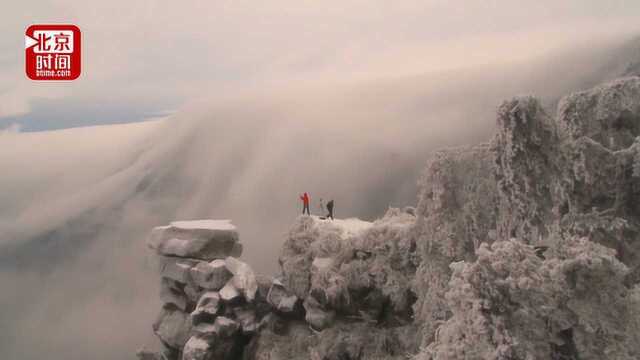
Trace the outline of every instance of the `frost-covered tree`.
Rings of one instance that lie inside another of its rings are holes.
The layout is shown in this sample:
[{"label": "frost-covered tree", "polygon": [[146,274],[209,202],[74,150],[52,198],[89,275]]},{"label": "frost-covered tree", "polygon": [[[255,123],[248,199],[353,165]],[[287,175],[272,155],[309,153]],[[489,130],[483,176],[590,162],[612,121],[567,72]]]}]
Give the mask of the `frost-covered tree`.
[{"label": "frost-covered tree", "polygon": [[636,359],[640,352],[638,329],[640,322],[639,293],[637,289],[630,290],[622,283],[627,268],[616,259],[612,250],[585,239],[574,238],[564,243],[557,251],[558,258],[543,260],[535,254],[534,248],[516,240],[496,242],[490,246],[485,244],[479,248],[477,261],[452,263],[453,272],[446,298],[453,315],[437,331],[436,339],[416,358],[437,360],[469,359]]}]

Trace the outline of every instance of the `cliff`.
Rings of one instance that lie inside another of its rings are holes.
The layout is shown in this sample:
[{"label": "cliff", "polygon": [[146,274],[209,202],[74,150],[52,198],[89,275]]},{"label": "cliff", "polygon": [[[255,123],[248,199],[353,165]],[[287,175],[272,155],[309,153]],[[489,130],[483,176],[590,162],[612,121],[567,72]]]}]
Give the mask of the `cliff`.
[{"label": "cliff", "polygon": [[423,179],[424,185],[419,199],[417,229],[422,258],[415,290],[419,296],[417,318],[423,322],[422,350],[416,359],[633,359],[638,357],[638,251],[638,181],[637,174],[640,115],[640,77],[630,77],[568,96],[560,101],[555,118],[546,113],[533,97],[520,97],[504,102],[498,109],[498,130],[490,144],[441,152],[430,162]]},{"label": "cliff", "polygon": [[273,278],[254,274],[249,265],[238,260],[241,250],[235,228],[226,222],[179,223],[154,229],[148,243],[160,259],[164,306],[154,329],[166,348],[164,352],[139,352],[140,359],[419,359],[640,359],[640,181],[640,77],[628,77],[562,98],[555,114],[549,114],[534,97],[518,97],[504,102],[498,109],[496,134],[489,143],[438,151],[427,161],[416,208],[390,209],[384,217],[373,222],[350,219],[324,220],[306,215],[298,218],[289,232],[279,259],[281,272]]}]

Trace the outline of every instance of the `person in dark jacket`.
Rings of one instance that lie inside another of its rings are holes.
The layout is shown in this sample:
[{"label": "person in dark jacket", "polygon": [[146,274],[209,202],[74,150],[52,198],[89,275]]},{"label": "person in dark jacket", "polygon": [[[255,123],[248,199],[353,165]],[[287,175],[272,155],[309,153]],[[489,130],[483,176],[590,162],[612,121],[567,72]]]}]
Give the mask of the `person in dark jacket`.
[{"label": "person in dark jacket", "polygon": [[332,220],[334,219],[333,215],[334,205],[334,201],[332,200],[330,200],[326,205],[328,213],[327,218],[331,218]]},{"label": "person in dark jacket", "polygon": [[306,210],[306,212],[309,216],[310,214],[309,206],[310,200],[310,199],[307,193],[305,192],[304,194],[300,196],[301,201],[302,199],[303,205],[303,209],[302,214],[304,215]]}]

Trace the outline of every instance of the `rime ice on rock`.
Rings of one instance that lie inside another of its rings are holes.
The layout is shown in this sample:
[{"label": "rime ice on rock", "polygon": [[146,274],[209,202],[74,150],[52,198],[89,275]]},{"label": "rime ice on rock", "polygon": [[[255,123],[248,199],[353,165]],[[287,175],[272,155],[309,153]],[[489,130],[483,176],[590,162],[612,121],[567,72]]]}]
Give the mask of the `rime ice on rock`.
[{"label": "rime ice on rock", "polygon": [[157,320],[153,325],[153,329],[157,336],[167,345],[177,349],[182,348],[188,339],[191,328],[191,322],[188,314],[178,309],[169,307],[162,308],[162,310]]},{"label": "rime ice on rock", "polygon": [[640,133],[640,78],[635,77],[621,79],[584,91],[572,94],[562,99],[558,106],[558,120],[562,130],[573,140],[577,140],[582,137],[587,137],[611,150],[620,150],[630,147]]},{"label": "rime ice on rock", "polygon": [[233,257],[226,257],[225,262],[226,267],[233,275],[232,280],[234,287],[240,291],[248,301],[253,301],[257,290],[257,284],[255,274],[249,265]]},{"label": "rime ice on rock", "polygon": [[192,259],[184,259],[180,258],[163,256],[159,256],[159,270],[160,274],[163,278],[167,278],[183,284],[189,283],[190,279],[190,274],[191,268],[197,264],[197,261]]},{"label": "rime ice on rock", "polygon": [[258,324],[256,319],[256,313],[254,309],[248,308],[243,308],[239,307],[234,309],[234,313],[236,320],[240,326],[240,328],[245,335],[252,334],[257,331]]},{"label": "rime ice on rock", "polygon": [[279,280],[273,280],[271,287],[267,296],[267,302],[273,306],[274,308],[283,313],[290,313],[294,311],[295,305],[298,301],[298,297],[290,293]]},{"label": "rime ice on rock", "polygon": [[217,259],[210,262],[200,262],[195,266],[190,269],[190,273],[191,279],[196,286],[210,290],[220,290],[227,282],[231,278],[232,274],[227,268],[224,260]]},{"label": "rime ice on rock", "polygon": [[238,233],[236,227],[228,220],[199,220],[195,221],[179,221],[173,222],[169,225],[154,228],[146,244],[151,248],[155,249],[158,254],[168,256],[173,256],[206,260],[224,259],[228,256],[240,256],[241,251],[241,247],[238,243]]},{"label": "rime ice on rock", "polygon": [[161,301],[165,304],[171,304],[181,310],[186,311],[188,301],[187,296],[181,289],[181,285],[177,282],[168,278],[162,278],[161,282],[160,291],[160,297]]},{"label": "rime ice on rock", "polygon": [[[157,321],[153,325],[153,330],[167,349],[163,354],[146,351],[139,351],[138,358],[178,360],[181,353],[184,360],[236,359],[233,349],[244,344],[246,338],[255,335],[259,322],[265,314],[266,303],[263,295],[260,304],[256,299],[258,284],[255,275],[249,265],[233,257],[239,255],[240,246],[236,229],[229,220],[176,221],[167,226],[154,228],[148,240],[149,247],[155,250],[159,264],[158,272],[161,278],[161,288],[160,297],[164,304]],[[256,309],[262,309],[261,314],[256,314]]]},{"label": "rime ice on rock", "polygon": [[235,302],[241,298],[241,294],[238,290],[234,285],[232,280],[230,280],[220,291],[220,296],[223,301],[227,303],[230,303]]},{"label": "rime ice on rock", "polygon": [[199,337],[193,336],[187,342],[184,347],[182,358],[184,360],[208,360],[210,357],[209,350],[210,352],[210,346],[208,342],[203,339]]},{"label": "rime ice on rock", "polygon": [[[559,104],[556,119],[551,119],[533,97],[520,97],[504,102],[498,113],[498,128],[489,151],[482,145],[460,157],[453,151],[444,151],[437,165],[429,168],[418,208],[430,211],[419,211],[420,236],[428,246],[421,249],[422,260],[416,281],[418,318],[423,320],[423,351],[416,360],[462,359],[473,353],[479,358],[500,358],[633,359],[640,351],[638,332],[640,314],[634,310],[640,300],[637,285],[640,281],[640,232],[637,225],[640,221],[638,179],[634,177],[634,164],[638,158],[640,127],[640,77],[622,79],[565,97]],[[542,260],[535,253],[535,248],[526,244],[540,244],[549,247]],[[491,246],[478,246],[483,236]],[[441,199],[449,205],[435,207]],[[481,309],[469,304],[483,304]]]},{"label": "rime ice on rock", "polygon": [[203,294],[199,300],[194,311],[191,314],[192,324],[197,325],[201,323],[215,320],[216,316],[220,309],[220,295],[216,292],[208,292]]},{"label": "rime ice on rock", "polygon": [[216,334],[221,337],[226,338],[233,336],[239,330],[239,326],[237,322],[229,318],[222,316],[220,316],[215,319],[214,325]]}]

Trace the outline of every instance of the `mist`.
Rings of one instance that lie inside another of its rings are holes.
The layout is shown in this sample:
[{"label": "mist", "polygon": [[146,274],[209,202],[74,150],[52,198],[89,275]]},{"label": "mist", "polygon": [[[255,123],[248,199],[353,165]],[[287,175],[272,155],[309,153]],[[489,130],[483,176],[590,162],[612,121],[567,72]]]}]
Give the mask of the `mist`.
[{"label": "mist", "polygon": [[311,195],[311,212],[318,214],[318,198],[336,200],[335,216],[375,219],[389,208],[415,205],[417,179],[430,152],[439,148],[487,141],[493,133],[495,110],[502,100],[519,94],[537,94],[552,113],[558,97],[620,75],[637,57],[637,42],[618,38],[595,43],[586,41],[530,59],[490,65],[475,64],[466,68],[358,81],[334,80],[315,85],[298,84],[206,97],[164,119],[133,124],[99,126],[33,133],[0,132],[0,155],[0,189],[0,283],[3,289],[0,299],[0,345],[5,359],[130,359],[142,344],[153,345],[151,325],[158,307],[156,277],[144,243],[150,228],[178,219],[229,218],[238,227],[244,248],[243,259],[261,273],[275,273],[278,254],[285,232],[302,209],[297,196],[306,191]]}]

